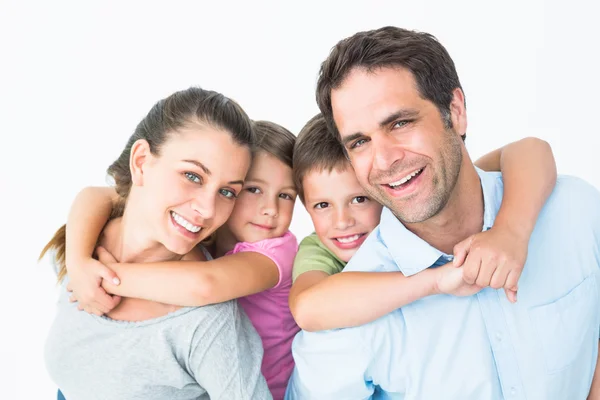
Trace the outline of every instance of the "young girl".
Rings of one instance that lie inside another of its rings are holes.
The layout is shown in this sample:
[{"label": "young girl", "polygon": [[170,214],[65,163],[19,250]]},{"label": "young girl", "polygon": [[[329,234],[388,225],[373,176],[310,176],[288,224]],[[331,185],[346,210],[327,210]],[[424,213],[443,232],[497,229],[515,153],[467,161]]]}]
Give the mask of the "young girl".
[{"label": "young girl", "polygon": [[[74,304],[69,303],[67,290],[61,290],[57,315],[48,335],[45,351],[46,364],[50,375],[69,399],[196,399],[203,398],[244,399],[271,399],[266,382],[260,371],[262,356],[261,340],[251,323],[234,301],[203,307],[178,307],[151,301],[127,298],[102,317],[79,312]],[[219,93],[193,88],[174,94],[158,102],[139,124],[121,154],[107,171],[115,182],[118,201],[110,221],[94,234],[101,234],[98,243],[122,262],[132,262],[149,267],[151,262],[179,260],[220,227],[229,217],[251,162],[251,149],[255,140],[250,120],[239,106]],[[65,246],[71,243],[63,225],[42,252],[54,251],[60,282],[65,275]]]},{"label": "young girl", "polygon": [[[292,174],[292,156],[295,137],[291,132],[271,122],[257,121],[252,124],[257,138],[257,148],[249,171],[230,218],[217,232],[209,251],[216,260],[195,262],[186,261],[149,264],[115,264],[101,248],[98,255],[120,278],[120,286],[111,285],[105,279],[103,285],[109,293],[130,297],[148,299],[169,304],[199,306],[218,303],[237,298],[261,337],[264,349],[262,371],[274,398],[282,399],[294,364],[291,352],[291,342],[299,329],[290,312],[288,304],[293,262],[298,246],[295,236],[289,231],[296,195]],[[76,236],[101,228],[109,211],[111,194],[102,189],[88,189],[94,192],[80,197],[75,201],[69,222],[72,236]],[[71,287],[80,303],[87,292],[94,292],[97,288],[96,262],[90,262],[91,251],[87,253],[88,261],[81,260],[68,263],[69,273],[72,277]],[[197,227],[175,215],[175,222],[192,233]],[[89,249],[95,245],[94,238],[82,247]],[[73,242],[67,251],[80,244]],[[105,214],[96,214],[100,210]],[[104,196],[97,196],[96,191]]]}]

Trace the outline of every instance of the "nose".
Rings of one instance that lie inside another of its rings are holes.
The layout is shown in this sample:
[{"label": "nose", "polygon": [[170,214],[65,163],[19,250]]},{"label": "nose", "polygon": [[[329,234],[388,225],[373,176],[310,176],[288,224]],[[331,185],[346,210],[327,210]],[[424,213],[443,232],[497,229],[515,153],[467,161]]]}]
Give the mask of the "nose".
[{"label": "nose", "polygon": [[340,230],[344,230],[354,225],[355,221],[347,207],[343,207],[336,210],[335,215],[335,219],[334,224],[335,228]]},{"label": "nose", "polygon": [[271,217],[276,217],[278,214],[278,198],[271,198],[271,196],[264,196],[264,201],[262,205],[261,210],[262,215],[265,215]]},{"label": "nose", "polygon": [[207,220],[214,218],[216,207],[216,195],[210,194],[205,192],[194,198],[191,204],[192,208],[202,219]]},{"label": "nose", "polygon": [[394,163],[404,158],[405,154],[404,150],[395,141],[391,135],[387,134],[381,134],[372,138],[373,160],[373,169],[381,171],[388,171]]}]

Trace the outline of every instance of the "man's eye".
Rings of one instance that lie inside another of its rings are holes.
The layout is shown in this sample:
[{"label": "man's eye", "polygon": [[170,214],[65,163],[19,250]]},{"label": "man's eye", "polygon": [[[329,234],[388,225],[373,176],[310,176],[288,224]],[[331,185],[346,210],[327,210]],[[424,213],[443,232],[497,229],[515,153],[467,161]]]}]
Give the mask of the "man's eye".
[{"label": "man's eye", "polygon": [[358,204],[367,202],[369,199],[368,197],[364,196],[358,196],[352,199],[352,204]]},{"label": "man's eye", "polygon": [[328,207],[330,205],[326,202],[320,202],[322,203],[318,203],[313,207],[316,209],[323,209]]},{"label": "man's eye", "polygon": [[400,128],[408,124],[411,121],[403,120],[402,121],[398,121],[394,123],[393,128]]},{"label": "man's eye", "polygon": [[351,149],[354,149],[361,146],[368,141],[365,139],[360,139],[356,141],[351,145]]},{"label": "man's eye", "polygon": [[184,174],[186,178],[187,179],[192,182],[195,183],[202,183],[202,178],[199,176],[191,172],[185,172]]}]

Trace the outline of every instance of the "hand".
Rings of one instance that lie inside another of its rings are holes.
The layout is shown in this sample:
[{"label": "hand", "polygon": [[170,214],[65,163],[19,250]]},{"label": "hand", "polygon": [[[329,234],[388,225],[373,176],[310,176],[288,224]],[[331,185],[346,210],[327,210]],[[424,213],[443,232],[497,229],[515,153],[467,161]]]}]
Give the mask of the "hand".
[{"label": "hand", "polygon": [[445,265],[432,270],[437,274],[436,283],[436,289],[438,293],[448,294],[456,296],[469,296],[477,293],[483,288],[475,284],[469,284],[465,281],[463,276],[464,270],[463,268],[455,268],[451,262]]},{"label": "hand", "polygon": [[71,302],[79,301],[78,309],[83,310],[91,314],[100,315],[106,314],[120,303],[122,297],[109,295],[101,286],[103,278],[117,285],[121,282],[114,272],[104,265],[102,261],[108,263],[107,260],[116,261],[106,250],[99,248],[98,257],[102,256],[101,261],[90,258],[78,261],[70,262],[70,268],[68,269],[69,281],[67,288],[68,291],[73,292],[70,298]]},{"label": "hand", "polygon": [[454,248],[454,267],[462,266],[464,279],[466,283],[484,287],[489,286],[496,289],[503,288],[509,301],[515,303],[517,299],[518,281],[527,258],[528,240],[507,228],[499,226],[495,226],[489,230],[473,235],[458,244]]}]

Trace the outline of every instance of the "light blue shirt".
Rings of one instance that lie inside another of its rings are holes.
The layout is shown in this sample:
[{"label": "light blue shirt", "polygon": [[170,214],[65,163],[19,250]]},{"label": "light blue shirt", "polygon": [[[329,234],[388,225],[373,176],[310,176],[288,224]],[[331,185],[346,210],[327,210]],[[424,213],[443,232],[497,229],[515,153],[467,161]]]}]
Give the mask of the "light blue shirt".
[{"label": "light blue shirt", "polygon": [[[519,282],[519,296],[516,304],[510,304],[502,290],[487,288],[470,298],[437,295],[424,298],[360,327],[311,333],[299,332],[292,345],[296,365],[286,395],[287,400],[298,399],[459,399],[463,400],[508,399],[572,400],[585,399],[589,392],[597,358],[600,329],[600,193],[582,180],[572,177],[559,177],[555,190],[543,208],[529,243],[528,258]],[[447,262],[453,258],[437,250],[409,231],[385,208],[380,223],[349,263],[344,271],[401,271],[407,276]],[[503,182],[500,174],[479,172],[484,197],[484,231],[492,226],[502,200]]]}]

